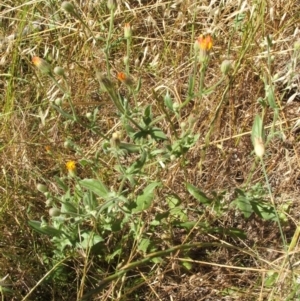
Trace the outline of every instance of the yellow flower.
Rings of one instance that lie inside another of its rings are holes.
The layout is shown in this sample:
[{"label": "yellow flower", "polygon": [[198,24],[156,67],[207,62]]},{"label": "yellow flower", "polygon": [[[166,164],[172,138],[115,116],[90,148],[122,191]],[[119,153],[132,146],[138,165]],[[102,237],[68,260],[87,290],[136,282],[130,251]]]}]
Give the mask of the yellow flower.
[{"label": "yellow flower", "polygon": [[76,165],[75,161],[69,161],[66,163],[66,167],[69,172],[74,172],[76,169]]},{"label": "yellow flower", "polygon": [[46,74],[50,74],[51,72],[51,66],[44,60],[40,58],[35,56],[35,57],[32,58],[32,61],[35,66],[43,73]]},{"label": "yellow flower", "polygon": [[211,49],[213,45],[212,37],[209,35],[205,36],[201,35],[200,36],[197,40],[198,45],[201,50],[203,50],[207,51],[211,50]]}]

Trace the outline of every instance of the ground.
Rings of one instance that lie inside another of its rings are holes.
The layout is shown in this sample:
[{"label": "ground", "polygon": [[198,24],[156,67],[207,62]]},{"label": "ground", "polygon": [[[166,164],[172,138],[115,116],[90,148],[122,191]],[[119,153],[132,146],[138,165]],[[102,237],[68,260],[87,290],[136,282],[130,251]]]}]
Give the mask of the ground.
[{"label": "ground", "polygon": [[[299,283],[299,204],[300,187],[299,98],[299,70],[300,44],[298,23],[300,4],[296,1],[159,1],[79,1],[59,3],[55,1],[5,1],[1,4],[0,151],[1,165],[0,188],[0,290],[3,300],[168,300],[176,301],[209,300],[300,300]],[[255,134],[264,150],[261,157],[255,150]],[[58,216],[49,215],[49,208],[58,208]],[[38,183],[45,185],[47,192],[37,188]]]}]

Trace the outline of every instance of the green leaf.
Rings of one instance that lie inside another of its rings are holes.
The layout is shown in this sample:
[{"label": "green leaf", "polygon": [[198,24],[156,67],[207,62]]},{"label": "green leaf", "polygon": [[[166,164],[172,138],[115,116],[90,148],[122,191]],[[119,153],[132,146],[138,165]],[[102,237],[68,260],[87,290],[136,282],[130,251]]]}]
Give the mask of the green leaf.
[{"label": "green leaf", "polygon": [[161,213],[157,213],[155,216],[154,220],[151,221],[150,225],[155,226],[160,225],[163,219],[166,219],[169,215],[169,211],[168,211]]},{"label": "green leaf", "polygon": [[54,237],[56,237],[54,236],[58,237],[65,233],[64,232],[48,225],[44,225],[44,222],[43,224],[39,221],[29,220],[31,221],[28,221],[29,226],[34,230],[39,233]]},{"label": "green leaf", "polygon": [[137,85],[135,89],[135,91],[137,94],[140,90],[141,88],[141,78],[139,78],[138,81]]},{"label": "green leaf", "polygon": [[254,121],[252,129],[251,137],[253,145],[254,145],[255,138],[261,138],[264,142],[264,131],[263,122],[260,116],[258,115],[256,115]]},{"label": "green leaf", "polygon": [[206,229],[207,232],[212,233],[219,233],[225,235],[227,235],[231,237],[236,238],[246,239],[247,236],[246,235],[244,231],[236,228],[230,228],[228,229],[220,227],[213,227],[215,228],[210,228]]},{"label": "green leaf", "polygon": [[171,97],[170,96],[169,91],[167,91],[166,95],[164,97],[164,103],[169,110],[174,111],[173,108],[173,102]]},{"label": "green leaf", "polygon": [[[194,267],[193,266],[192,262],[188,261],[182,261],[181,263],[183,267],[184,267],[188,270],[190,270]],[[190,259],[192,258],[188,258],[186,259]]]},{"label": "green leaf", "polygon": [[139,244],[138,246],[138,250],[144,252],[142,253],[146,253],[148,248],[150,244],[150,240],[147,238],[143,238]]},{"label": "green leaf", "polygon": [[83,199],[83,204],[89,208],[89,210],[93,210],[97,208],[98,203],[96,199],[95,194],[92,193],[92,191],[87,191],[83,196],[82,201]]},{"label": "green leaf", "polygon": [[129,153],[139,153],[141,149],[141,147],[140,146],[135,144],[125,143],[122,142],[119,144],[119,148],[125,150]]},{"label": "green leaf", "polygon": [[187,215],[186,214],[183,210],[183,209],[179,207],[175,207],[170,210],[170,214],[172,217],[176,217],[178,219],[182,222],[186,222],[188,219]]},{"label": "green leaf", "polygon": [[172,226],[173,225],[180,228],[184,228],[188,230],[192,229],[196,224],[196,222],[194,221],[190,221],[184,222],[174,221],[176,222],[172,222]]},{"label": "green leaf", "polygon": [[241,211],[245,218],[249,218],[253,212],[252,206],[250,202],[246,197],[240,196],[231,203],[234,205]]},{"label": "green leaf", "polygon": [[270,85],[271,86],[268,86],[266,90],[266,94],[268,101],[269,105],[272,109],[276,109],[277,107],[275,99],[274,88],[274,87]]},{"label": "green leaf", "polygon": [[69,188],[68,187],[62,180],[62,179],[56,176],[55,175],[55,179],[59,187],[65,192],[67,192]]},{"label": "green leaf", "polygon": [[272,205],[265,204],[262,202],[253,201],[252,204],[253,211],[260,217],[265,220],[271,220],[275,221],[277,220],[277,216],[276,215],[275,210]]},{"label": "green leaf", "polygon": [[167,202],[170,209],[171,209],[180,205],[181,201],[179,197],[176,195],[173,194],[166,197],[166,202]]},{"label": "green leaf", "polygon": [[78,182],[83,187],[93,192],[98,196],[99,196],[105,199],[106,198],[108,197],[109,191],[105,185],[99,180],[93,179],[85,179]]},{"label": "green leaf", "polygon": [[147,209],[150,207],[152,202],[154,198],[154,191],[158,185],[159,186],[162,183],[158,182],[154,182],[150,184],[144,189],[144,190],[142,194],[137,197],[136,202],[136,206],[132,211],[133,213],[137,213]]},{"label": "green leaf", "polygon": [[101,236],[91,233],[85,233],[87,232],[81,234],[82,239],[83,238],[80,244],[81,247],[85,249],[93,247],[95,245],[100,242],[103,242],[104,240]]},{"label": "green leaf", "polygon": [[264,282],[264,286],[270,288],[274,287],[274,286],[276,283],[278,277],[278,273],[273,271],[269,271],[269,273],[268,271]]},{"label": "green leaf", "polygon": [[156,140],[158,139],[161,140],[165,140],[169,139],[167,137],[161,129],[157,128],[153,128],[151,131],[150,135]]},{"label": "green leaf", "polygon": [[72,120],[74,120],[74,116],[70,114],[67,113],[57,106],[53,104],[52,103],[51,107],[55,108],[57,111],[67,119]]},{"label": "green leaf", "polygon": [[146,126],[147,126],[151,123],[152,119],[152,110],[151,105],[148,105],[145,110],[144,113],[143,120]]},{"label": "green leaf", "polygon": [[213,200],[209,198],[201,191],[197,188],[191,184],[187,183],[187,189],[190,194],[200,203],[204,204],[205,205],[211,205]]},{"label": "green leaf", "polygon": [[77,210],[75,206],[69,202],[61,202],[62,204],[61,209],[61,213],[67,214],[72,213],[77,213]]},{"label": "green leaf", "polygon": [[155,257],[151,259],[152,262],[156,264],[160,264],[164,262],[164,260],[160,257]]}]

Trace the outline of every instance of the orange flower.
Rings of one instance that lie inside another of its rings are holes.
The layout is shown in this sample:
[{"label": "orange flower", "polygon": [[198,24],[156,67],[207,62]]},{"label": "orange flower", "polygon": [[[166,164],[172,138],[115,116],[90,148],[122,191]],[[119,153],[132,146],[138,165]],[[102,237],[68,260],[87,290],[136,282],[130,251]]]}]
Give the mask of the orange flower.
[{"label": "orange flower", "polygon": [[50,74],[51,72],[51,68],[49,64],[44,60],[40,58],[35,56],[35,57],[32,58],[32,61],[35,66],[43,73],[46,74]]},{"label": "orange flower", "polygon": [[47,153],[51,153],[52,148],[51,147],[50,145],[46,145],[45,148],[45,149]]},{"label": "orange flower", "polygon": [[205,36],[201,35],[200,36],[197,40],[198,45],[201,50],[203,50],[207,51],[211,50],[211,49],[213,45],[212,37],[209,35]]},{"label": "orange flower", "polygon": [[125,74],[126,73],[120,72],[117,74],[118,81],[119,79],[121,82],[125,82],[126,78],[127,78]]},{"label": "orange flower", "polygon": [[129,23],[125,23],[124,30],[124,35],[125,39],[129,39],[130,38],[132,34],[131,27]]},{"label": "orange flower", "polygon": [[128,86],[132,86],[133,84],[133,80],[128,76],[124,73],[123,72],[119,72],[117,75],[117,79],[123,83]]}]

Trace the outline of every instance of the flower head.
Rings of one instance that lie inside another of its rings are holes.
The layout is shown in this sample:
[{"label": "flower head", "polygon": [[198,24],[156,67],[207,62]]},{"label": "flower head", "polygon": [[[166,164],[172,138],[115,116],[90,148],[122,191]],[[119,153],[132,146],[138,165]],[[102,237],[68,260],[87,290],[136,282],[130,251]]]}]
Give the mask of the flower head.
[{"label": "flower head", "polygon": [[133,82],[131,78],[124,73],[123,72],[119,72],[117,75],[117,79],[126,85],[129,86],[133,85]]},{"label": "flower head", "polygon": [[121,80],[119,81],[124,82],[126,80],[126,76],[125,73],[121,72],[120,71],[117,75],[118,80]]},{"label": "flower head", "polygon": [[207,59],[209,51],[210,51],[213,45],[212,38],[210,35],[205,36],[201,35],[200,36],[196,41],[195,44],[195,50],[196,52],[200,51],[197,54],[200,62],[204,62]]},{"label": "flower head", "polygon": [[76,175],[76,165],[75,161],[69,161],[66,163],[66,167],[70,176],[72,176],[72,177]]},{"label": "flower head", "polygon": [[209,35],[205,36],[201,35],[200,36],[197,40],[198,45],[200,49],[201,51],[201,49],[207,51],[211,50],[212,46],[213,46],[212,37]]},{"label": "flower head", "polygon": [[76,165],[75,161],[69,161],[66,163],[66,167],[68,171],[75,171],[76,169]]},{"label": "flower head", "polygon": [[32,58],[32,61],[35,66],[43,73],[46,74],[50,74],[51,72],[51,66],[44,60],[40,58],[35,56],[35,57]]},{"label": "flower head", "polygon": [[131,27],[129,23],[125,23],[124,30],[124,35],[125,39],[129,39],[132,35]]},{"label": "flower head", "polygon": [[52,151],[52,149],[50,145],[46,145],[45,148],[46,152],[50,154]]}]

